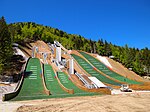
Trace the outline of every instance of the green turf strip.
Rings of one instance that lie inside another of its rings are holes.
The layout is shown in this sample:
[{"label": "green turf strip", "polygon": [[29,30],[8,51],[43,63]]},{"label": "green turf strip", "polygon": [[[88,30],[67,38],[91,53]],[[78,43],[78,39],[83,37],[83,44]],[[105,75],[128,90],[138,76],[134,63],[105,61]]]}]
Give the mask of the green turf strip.
[{"label": "green turf strip", "polygon": [[124,82],[130,84],[141,84],[141,82],[136,82],[138,81],[131,80],[125,77],[120,75],[117,73],[112,71],[108,68],[102,63],[98,60],[95,58],[84,52],[80,52],[80,54],[81,54],[95,67],[99,70],[106,74],[107,75],[122,82]]},{"label": "green turf strip", "polygon": [[105,83],[107,83],[113,85],[121,85],[121,84],[114,81],[110,79],[105,76],[101,75],[99,72],[95,71],[91,65],[86,61],[82,58],[74,54],[72,54],[72,55],[83,69],[92,76],[94,76],[101,81]]},{"label": "green turf strip", "polygon": [[[50,65],[44,65],[45,69],[44,70],[46,74],[45,75],[46,78],[46,84],[49,90],[51,91],[52,95],[49,95],[49,96],[44,93],[44,87],[43,89],[42,79],[40,75],[41,73],[41,68],[39,59],[35,58],[31,58],[28,63],[25,72],[25,76],[21,89],[19,93],[15,98],[11,99],[11,101],[31,100],[39,99],[56,98],[74,97],[75,96],[86,96],[97,95],[101,95],[98,93],[93,93],[85,92],[76,87],[68,78],[70,85],[67,85],[67,87],[69,87],[75,90],[75,94],[69,94],[61,89],[56,80],[54,76],[55,75],[53,70],[52,69]],[[48,75],[50,71],[52,73],[50,77],[49,76],[47,77],[46,75],[47,73]],[[48,77],[49,77],[49,80],[54,80],[54,82],[47,82],[48,81]]]},{"label": "green turf strip", "polygon": [[44,74],[47,88],[49,89],[51,94],[54,95],[69,94],[63,90],[60,86],[55,76],[55,74],[51,66],[47,64],[44,64]]},{"label": "green turf strip", "polygon": [[11,100],[24,100],[29,98],[31,99],[35,97],[35,96],[39,96],[37,97],[45,95],[44,92],[44,90],[41,77],[40,74],[41,76],[41,68],[39,59],[35,58],[31,58],[28,63],[25,73],[25,75],[24,82],[20,91],[18,95],[13,99]]},{"label": "green turf strip", "polygon": [[75,86],[69,78],[64,72],[58,72],[58,76],[61,82],[65,87],[69,89],[73,89],[74,90],[74,94],[95,94],[93,93],[84,91]]}]

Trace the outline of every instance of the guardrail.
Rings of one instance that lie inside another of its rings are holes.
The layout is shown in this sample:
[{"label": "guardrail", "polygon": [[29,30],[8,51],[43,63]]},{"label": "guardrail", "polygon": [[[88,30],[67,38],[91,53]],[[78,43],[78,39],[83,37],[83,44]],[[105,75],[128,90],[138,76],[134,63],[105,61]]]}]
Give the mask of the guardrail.
[{"label": "guardrail", "polygon": [[84,84],[88,89],[92,89],[93,87],[93,85],[89,84],[80,74],[76,72],[75,74]]},{"label": "guardrail", "polygon": [[86,91],[87,92],[94,92],[98,93],[109,94],[110,96],[111,92],[108,88],[100,88],[96,89],[96,88],[89,89],[85,87],[80,85],[74,81],[73,80],[70,74],[70,78],[73,83],[79,88],[82,90]]}]

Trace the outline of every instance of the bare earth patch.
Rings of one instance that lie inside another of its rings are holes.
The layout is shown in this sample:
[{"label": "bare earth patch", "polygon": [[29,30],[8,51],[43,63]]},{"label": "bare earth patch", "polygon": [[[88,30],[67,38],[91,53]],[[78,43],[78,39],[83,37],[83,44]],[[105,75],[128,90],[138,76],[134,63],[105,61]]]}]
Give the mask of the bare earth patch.
[{"label": "bare earth patch", "polygon": [[42,100],[26,101],[16,102],[23,104],[17,110],[17,112],[86,112],[109,112],[150,112],[150,93],[141,93],[139,94],[134,94],[118,95],[114,95],[96,96],[76,97],[70,98],[64,98],[54,99]]}]

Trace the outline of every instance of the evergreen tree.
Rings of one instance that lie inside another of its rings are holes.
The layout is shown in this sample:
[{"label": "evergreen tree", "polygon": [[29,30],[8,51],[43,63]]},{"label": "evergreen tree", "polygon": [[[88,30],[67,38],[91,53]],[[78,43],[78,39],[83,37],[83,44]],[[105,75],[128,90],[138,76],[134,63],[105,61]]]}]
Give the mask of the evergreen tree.
[{"label": "evergreen tree", "polygon": [[10,33],[8,29],[8,27],[5,21],[4,17],[3,17],[1,18],[0,19],[0,68],[1,72],[4,66],[7,67],[9,63],[7,62],[9,62],[11,57],[13,53],[12,48],[12,42]]},{"label": "evergreen tree", "polygon": [[97,49],[97,53],[101,55],[104,55],[104,51],[105,52],[103,40],[101,39],[102,40],[98,40],[98,42],[96,44]]},{"label": "evergreen tree", "polygon": [[104,48],[105,50],[105,56],[109,56],[112,55],[111,48],[110,49],[110,44],[105,40]]},{"label": "evergreen tree", "polygon": [[90,50],[92,54],[94,51],[94,49],[93,44],[94,44],[92,40],[90,39],[89,43],[90,41],[90,47],[91,49]]}]

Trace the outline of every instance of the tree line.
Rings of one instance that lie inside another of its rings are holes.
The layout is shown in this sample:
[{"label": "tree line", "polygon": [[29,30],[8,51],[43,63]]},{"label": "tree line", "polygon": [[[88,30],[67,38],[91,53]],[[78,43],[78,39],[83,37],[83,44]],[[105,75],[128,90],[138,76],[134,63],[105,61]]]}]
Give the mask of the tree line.
[{"label": "tree line", "polygon": [[4,17],[0,18],[0,73],[1,73],[6,69],[9,67],[10,67],[10,63],[9,63],[11,58],[13,54],[12,46],[12,42],[11,33],[9,31],[8,26],[5,21]]},{"label": "tree line", "polygon": [[[124,66],[128,68],[132,68],[133,71],[142,76],[150,73],[150,50],[146,47],[142,49],[128,47],[128,45],[122,46],[118,46],[106,41],[107,40],[99,39],[98,41],[94,41],[90,39],[87,39],[80,35],[70,34],[56,28],[54,28],[47,26],[40,25],[33,22],[20,22],[16,23],[6,24],[4,17],[3,16],[0,20],[0,25],[5,26],[5,28],[0,27],[0,52],[1,50],[0,57],[0,71],[2,71],[3,66],[4,68],[5,63],[9,63],[9,59],[12,54],[12,47],[10,43],[17,43],[21,44],[28,43],[38,40],[42,40],[46,42],[50,42],[53,43],[55,39],[56,40],[60,42],[64,47],[68,49],[81,50],[92,53],[96,53],[103,56],[114,56],[114,59],[119,62],[123,64]],[[7,56],[9,57],[4,57]]]}]

